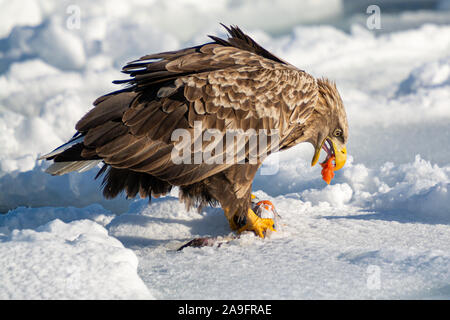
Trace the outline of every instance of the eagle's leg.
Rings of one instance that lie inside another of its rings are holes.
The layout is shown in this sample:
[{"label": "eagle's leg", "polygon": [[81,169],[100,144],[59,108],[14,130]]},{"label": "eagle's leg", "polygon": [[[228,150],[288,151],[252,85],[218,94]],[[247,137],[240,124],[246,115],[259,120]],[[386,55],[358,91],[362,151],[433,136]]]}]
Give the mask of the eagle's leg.
[{"label": "eagle's leg", "polygon": [[251,187],[254,175],[259,166],[245,165],[236,165],[223,172],[215,175],[209,178],[206,183],[209,193],[212,197],[220,202],[231,229],[240,233],[244,231],[254,231],[258,236],[263,237],[267,229],[273,230],[274,220],[269,218],[260,218],[252,211],[251,194]]}]

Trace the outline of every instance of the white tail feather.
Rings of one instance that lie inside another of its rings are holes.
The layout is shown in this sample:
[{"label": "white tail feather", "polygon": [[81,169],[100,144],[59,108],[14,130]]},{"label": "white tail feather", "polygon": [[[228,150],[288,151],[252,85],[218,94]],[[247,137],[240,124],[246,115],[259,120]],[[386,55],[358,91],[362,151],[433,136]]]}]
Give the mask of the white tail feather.
[{"label": "white tail feather", "polygon": [[85,160],[83,161],[79,161],[59,162],[55,162],[45,170],[45,172],[54,175],[62,175],[71,172],[76,171],[81,173],[86,171],[94,167],[102,161],[103,160]]}]

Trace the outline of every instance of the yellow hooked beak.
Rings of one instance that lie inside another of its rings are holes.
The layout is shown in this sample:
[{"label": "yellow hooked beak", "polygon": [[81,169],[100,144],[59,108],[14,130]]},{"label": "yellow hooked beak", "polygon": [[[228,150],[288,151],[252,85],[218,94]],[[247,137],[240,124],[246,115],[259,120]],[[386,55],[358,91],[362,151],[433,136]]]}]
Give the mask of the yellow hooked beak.
[{"label": "yellow hooked beak", "polygon": [[340,169],[345,165],[347,158],[347,153],[346,146],[338,142],[335,142],[333,138],[325,138],[320,145],[315,147],[315,153],[313,157],[311,165],[313,166],[318,162],[320,154],[320,152],[326,140],[328,140],[331,144],[331,146],[333,150],[335,158],[335,164],[334,171],[336,171]]},{"label": "yellow hooked beak", "polygon": [[332,145],[335,151],[335,166],[334,170],[336,171],[340,169],[345,165],[347,158],[347,153],[346,146],[341,147],[340,149],[336,147],[335,143],[333,142],[332,141]]}]

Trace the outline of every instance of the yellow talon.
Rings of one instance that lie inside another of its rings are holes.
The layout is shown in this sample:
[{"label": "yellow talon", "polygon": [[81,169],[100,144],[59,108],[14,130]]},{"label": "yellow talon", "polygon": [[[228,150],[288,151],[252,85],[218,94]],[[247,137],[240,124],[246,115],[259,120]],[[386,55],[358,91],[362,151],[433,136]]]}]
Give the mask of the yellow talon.
[{"label": "yellow talon", "polygon": [[271,231],[276,231],[273,226],[274,226],[274,220],[269,218],[261,218],[256,215],[253,211],[252,209],[248,209],[246,225],[245,225],[238,230],[238,233],[242,233],[244,231],[252,231],[256,233],[259,237],[264,238],[264,233],[268,229],[273,230]]}]

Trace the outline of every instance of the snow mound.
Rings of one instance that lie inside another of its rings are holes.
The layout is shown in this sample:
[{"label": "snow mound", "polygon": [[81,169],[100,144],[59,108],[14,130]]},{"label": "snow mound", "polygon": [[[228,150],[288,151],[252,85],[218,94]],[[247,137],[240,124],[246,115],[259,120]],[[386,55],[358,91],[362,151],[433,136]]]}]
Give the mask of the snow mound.
[{"label": "snow mound", "polygon": [[35,208],[30,211],[30,208],[20,207],[5,214],[0,216],[0,224],[3,235],[9,235],[12,230],[35,229],[55,219],[68,223],[77,220],[89,219],[105,227],[115,216],[106,210],[98,204],[94,204],[84,208],[78,208],[70,207],[66,208],[48,207]]},{"label": "snow mound", "polygon": [[410,74],[400,85],[399,90],[399,94],[410,94],[422,90],[438,89],[439,88],[446,89],[447,93],[450,85],[450,55],[437,61],[430,62],[422,65],[412,70]]},{"label": "snow mound", "polygon": [[[2,8],[2,22],[0,25],[0,37],[4,37],[8,35],[13,28],[13,27],[26,25],[30,26],[37,25],[41,23],[43,18],[42,15],[42,11],[37,1],[29,0],[24,3],[13,2],[2,0],[0,4]],[[26,6],[27,10],[24,10],[24,6]]]},{"label": "snow mound", "polygon": [[80,69],[85,65],[86,59],[84,46],[81,38],[66,28],[63,28],[60,24],[55,21],[50,20],[38,28],[35,35],[31,39],[30,44],[30,53],[36,55],[46,62],[51,64],[56,67],[63,70]]},{"label": "snow mound", "polygon": [[450,195],[448,191],[450,187],[450,166],[441,168],[416,156],[415,162],[396,167],[388,163],[380,169],[380,177],[382,180],[374,180],[378,187],[378,192],[374,193],[372,199],[368,199],[372,204],[373,209],[380,211],[395,211],[400,212],[405,211],[420,220],[429,222],[450,224]]},{"label": "snow mound", "polygon": [[0,269],[9,271],[0,273],[1,292],[0,299],[152,299],[151,294],[136,273],[138,262],[136,255],[130,250],[125,248],[117,239],[110,237],[102,226],[90,220],[78,220],[66,224],[57,219],[33,230],[29,229],[15,230],[5,239],[1,241],[0,250]]},{"label": "snow mound", "polygon": [[300,197],[306,201],[308,201],[316,205],[320,204],[322,202],[326,202],[331,206],[338,207],[342,207],[351,200],[353,191],[348,184],[337,184],[331,185],[319,190],[315,189],[306,190],[301,193]]}]

